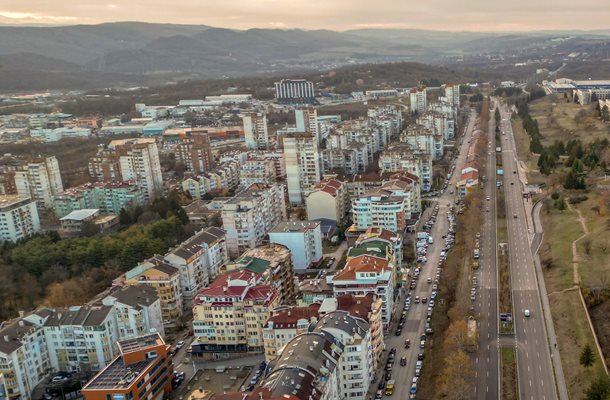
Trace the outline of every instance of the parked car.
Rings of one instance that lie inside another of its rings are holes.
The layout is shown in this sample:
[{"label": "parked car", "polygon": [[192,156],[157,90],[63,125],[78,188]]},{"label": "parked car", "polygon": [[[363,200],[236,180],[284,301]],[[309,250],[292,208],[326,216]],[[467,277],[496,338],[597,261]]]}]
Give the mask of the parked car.
[{"label": "parked car", "polygon": [[185,344],[185,341],[181,340],[182,341],[177,342],[175,347],[176,347],[177,350],[181,349]]}]

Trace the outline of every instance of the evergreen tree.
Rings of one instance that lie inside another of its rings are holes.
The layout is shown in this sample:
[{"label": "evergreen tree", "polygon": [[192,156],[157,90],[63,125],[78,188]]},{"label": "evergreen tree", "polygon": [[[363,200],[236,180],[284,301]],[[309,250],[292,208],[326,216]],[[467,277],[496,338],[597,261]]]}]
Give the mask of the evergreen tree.
[{"label": "evergreen tree", "polygon": [[595,360],[595,356],[593,351],[590,345],[587,343],[583,349],[580,356],[580,364],[587,368],[592,366],[593,365]]},{"label": "evergreen tree", "polygon": [[607,375],[602,375],[595,379],[592,383],[587,390],[585,400],[608,400],[610,397],[610,379]]}]

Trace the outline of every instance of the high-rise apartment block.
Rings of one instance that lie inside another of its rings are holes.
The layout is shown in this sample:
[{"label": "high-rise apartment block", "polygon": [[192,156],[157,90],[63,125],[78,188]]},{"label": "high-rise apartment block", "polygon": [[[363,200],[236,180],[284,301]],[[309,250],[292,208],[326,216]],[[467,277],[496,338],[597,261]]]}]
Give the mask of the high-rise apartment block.
[{"label": "high-rise apartment block", "polygon": [[427,92],[426,87],[415,87],[410,90],[410,109],[411,113],[416,113],[421,114],[425,112],[427,108]]},{"label": "high-rise apartment block", "polygon": [[270,243],[276,243],[287,247],[291,251],[293,268],[296,270],[304,271],[320,262],[323,256],[322,247],[322,238],[320,222],[310,221],[282,221],[269,232],[269,239]]},{"label": "high-rise apartment block", "polygon": [[312,134],[295,134],[283,138],[284,150],[284,156],[286,169],[289,203],[296,205],[302,204],[304,197],[312,190],[313,186],[319,183],[321,176],[320,157],[317,140]]},{"label": "high-rise apartment block", "polygon": [[317,110],[314,108],[303,108],[295,110],[296,131],[310,133],[317,138],[319,144],[322,140],[319,124],[318,121]]},{"label": "high-rise apartment block", "polygon": [[207,134],[200,135],[194,135],[190,137],[181,138],[176,146],[175,153],[176,162],[182,163],[186,167],[186,171],[196,174],[201,174],[209,171],[212,165],[213,160],[209,138]]},{"label": "high-rise apartment block", "polygon": [[51,208],[53,204],[53,196],[63,190],[63,186],[58,161],[53,155],[49,157],[37,157],[26,160],[18,159],[10,157],[3,161],[0,167],[4,182],[2,191],[6,194],[18,194],[24,197],[28,197],[34,200],[39,208]]},{"label": "high-rise apartment block", "polygon": [[269,231],[281,221],[286,219],[286,209],[283,186],[277,184],[267,185],[255,184],[238,194],[223,204],[221,213],[224,228],[227,234],[227,246],[229,254],[233,257],[238,257],[244,250],[260,246]]},{"label": "high-rise apartment block", "polygon": [[266,114],[263,112],[259,112],[255,113],[251,113],[247,114],[242,117],[246,147],[252,150],[262,149],[262,150],[271,148],[270,147]]},{"label": "high-rise apartment block", "polygon": [[119,214],[121,209],[138,206],[144,204],[144,197],[139,187],[132,181],[125,181],[121,182],[98,182],[90,183],[67,189],[66,191],[59,193],[53,197],[54,210],[57,217],[61,218],[69,214],[74,211],[84,209],[97,209],[104,214]]},{"label": "high-rise apartment block", "polygon": [[275,83],[275,92],[276,100],[281,104],[313,104],[315,101],[315,90],[313,82],[302,79],[285,79]]},{"label": "high-rise apartment block", "polygon": [[36,203],[28,197],[16,195],[0,195],[0,241],[11,241],[15,242],[39,231],[41,227]]},{"label": "high-rise apartment block", "polygon": [[459,84],[448,84],[444,86],[444,88],[445,96],[450,104],[455,107],[458,108],[460,107],[460,88]]},{"label": "high-rise apartment block", "polygon": [[89,161],[89,172],[92,178],[101,181],[119,182],[133,180],[143,193],[145,201],[151,201],[162,193],[163,183],[158,149],[155,138],[141,138],[137,139],[112,140],[106,148],[101,150],[98,154]]},{"label": "high-rise apartment block", "polygon": [[317,184],[311,193],[306,197],[306,204],[307,216],[309,220],[328,219],[336,222],[341,223],[348,212],[350,208],[348,191],[346,185],[342,182],[336,179],[324,179]]}]

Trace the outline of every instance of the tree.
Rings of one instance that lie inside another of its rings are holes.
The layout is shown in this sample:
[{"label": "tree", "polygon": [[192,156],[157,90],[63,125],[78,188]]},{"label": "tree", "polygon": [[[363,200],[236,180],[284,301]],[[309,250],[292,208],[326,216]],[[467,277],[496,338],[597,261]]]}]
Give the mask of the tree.
[{"label": "tree", "polygon": [[120,210],[119,217],[119,222],[122,226],[126,226],[131,224],[132,222],[131,217],[127,211],[123,208]]},{"label": "tree", "polygon": [[591,240],[587,239],[583,241],[583,246],[584,250],[587,255],[590,255],[591,251]]},{"label": "tree", "polygon": [[610,396],[610,378],[605,375],[601,375],[593,381],[589,387],[586,392],[585,400],[607,400]]},{"label": "tree", "polygon": [[495,111],[494,116],[496,124],[498,124],[500,122],[501,116],[499,109],[500,108],[496,108]]},{"label": "tree", "polygon": [[587,343],[583,349],[581,353],[580,358],[579,360],[581,365],[582,365],[586,368],[590,367],[594,364],[595,360],[595,355],[590,345]]},{"label": "tree", "polygon": [[474,373],[472,369],[470,360],[466,353],[458,350],[450,354],[445,361],[445,368],[441,371],[440,384],[442,393],[450,400],[463,400],[471,398],[473,389]]},{"label": "tree", "polygon": [[610,120],[610,111],[607,105],[604,105],[601,110],[600,113],[602,121],[607,122],[609,122]]},{"label": "tree", "polygon": [[458,320],[451,323],[447,329],[446,338],[448,346],[451,348],[459,350],[463,350],[466,346],[468,338],[468,329],[466,321],[462,320]]}]

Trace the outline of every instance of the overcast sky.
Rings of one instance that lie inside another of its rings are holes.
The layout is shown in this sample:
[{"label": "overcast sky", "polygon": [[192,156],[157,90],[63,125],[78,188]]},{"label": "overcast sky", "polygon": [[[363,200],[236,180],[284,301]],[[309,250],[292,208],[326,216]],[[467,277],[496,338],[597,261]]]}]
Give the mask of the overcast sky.
[{"label": "overcast sky", "polygon": [[244,29],[255,27],[268,28],[294,28],[342,30],[364,28],[413,28],[443,30],[497,31],[516,31],[558,29],[610,29],[610,5],[606,0],[389,0],[148,0],[0,0],[0,24],[90,24],[119,21],[137,21],[208,25],[227,28]]}]

